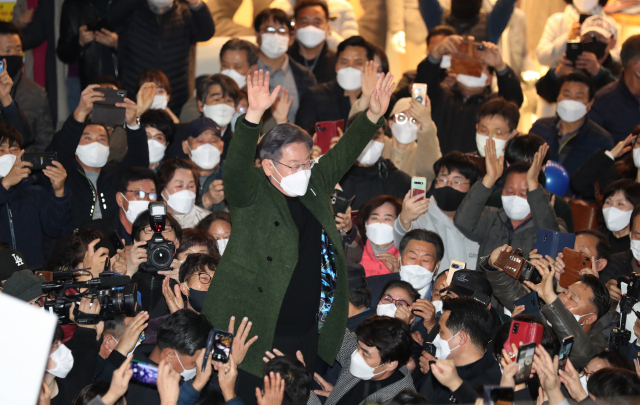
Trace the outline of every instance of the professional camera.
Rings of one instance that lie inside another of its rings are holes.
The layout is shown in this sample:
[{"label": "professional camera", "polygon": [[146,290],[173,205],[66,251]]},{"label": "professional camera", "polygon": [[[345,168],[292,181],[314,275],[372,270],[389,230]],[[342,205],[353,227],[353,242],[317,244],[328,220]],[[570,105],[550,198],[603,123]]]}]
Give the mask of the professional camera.
[{"label": "professional camera", "polygon": [[153,202],[149,204],[150,220],[150,225],[154,233],[152,237],[147,243],[146,247],[147,251],[147,262],[140,264],[139,269],[148,272],[156,272],[160,270],[170,270],[173,261],[175,249],[174,243],[164,238],[163,233],[165,227],[167,212],[167,206],[163,203]]},{"label": "professional camera", "polygon": [[524,259],[522,249],[519,248],[512,252],[502,251],[493,265],[497,268],[500,269],[505,273],[521,282],[527,280],[535,284],[541,283],[542,279],[535,266]]},{"label": "professional camera", "polygon": [[[138,311],[137,293],[135,284],[130,284],[130,276],[117,276],[112,273],[100,273],[99,278],[95,278],[82,282],[75,282],[73,277],[82,274],[82,272],[68,272],[53,272],[53,281],[43,283],[42,287],[43,293],[57,293],[56,297],[45,301],[44,308],[56,314],[60,324],[68,324],[73,323],[69,317],[70,307],[75,301],[76,305],[74,312],[75,323],[89,325],[96,324],[101,321],[114,319],[115,314],[123,313],[129,316],[135,316]],[[89,314],[79,311],[79,303],[83,297],[90,297],[98,300],[100,304],[100,312],[96,314]],[[84,289],[82,293],[76,292]]]},{"label": "professional camera", "polygon": [[626,283],[628,285],[626,294],[622,295],[619,305],[620,305],[620,320],[619,327],[613,329],[610,335],[609,344],[610,351],[614,351],[624,355],[626,355],[628,345],[631,338],[631,331],[626,329],[626,325],[627,315],[633,311],[634,305],[640,301],[640,275],[634,273],[629,276],[621,276],[617,278],[619,288],[621,288],[622,283]]}]

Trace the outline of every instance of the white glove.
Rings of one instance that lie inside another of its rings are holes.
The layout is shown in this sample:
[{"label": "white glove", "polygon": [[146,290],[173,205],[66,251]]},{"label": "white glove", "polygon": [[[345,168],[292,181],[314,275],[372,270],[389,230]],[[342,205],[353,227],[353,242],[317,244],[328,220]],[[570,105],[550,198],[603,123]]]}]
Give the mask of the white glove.
[{"label": "white glove", "polygon": [[401,54],[405,54],[406,52],[406,48],[405,33],[404,31],[400,31],[393,35],[393,36],[391,40],[394,47],[397,52]]}]

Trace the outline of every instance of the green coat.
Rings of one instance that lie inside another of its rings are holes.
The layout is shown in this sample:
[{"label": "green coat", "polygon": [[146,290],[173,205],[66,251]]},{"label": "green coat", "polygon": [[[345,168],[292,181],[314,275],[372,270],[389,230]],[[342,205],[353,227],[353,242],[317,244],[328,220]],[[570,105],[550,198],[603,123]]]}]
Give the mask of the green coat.
[{"label": "green coat", "polygon": [[[262,126],[250,127],[241,115],[237,121],[235,133],[230,145],[223,173],[225,192],[233,223],[231,237],[217,269],[202,311],[216,327],[226,328],[231,316],[235,316],[237,326],[243,317],[248,317],[253,324],[250,336],[259,335],[258,339],[249,350],[240,368],[257,376],[263,376],[263,358],[265,351],[273,349],[272,344],[280,308],[298,259],[298,230],[291,215],[284,195],[272,185],[261,167],[254,167],[256,149]],[[335,252],[334,262],[337,270],[337,286],[332,307],[320,334],[318,355],[329,364],[333,364],[343,339],[348,315],[348,279],[340,235],[336,227],[330,199],[335,186],[352,165],[384,121],[383,117],[374,125],[364,112],[348,129],[341,140],[313,168],[307,193],[299,199],[318,220],[333,244]],[[320,257],[316,271],[320,271]]]}]

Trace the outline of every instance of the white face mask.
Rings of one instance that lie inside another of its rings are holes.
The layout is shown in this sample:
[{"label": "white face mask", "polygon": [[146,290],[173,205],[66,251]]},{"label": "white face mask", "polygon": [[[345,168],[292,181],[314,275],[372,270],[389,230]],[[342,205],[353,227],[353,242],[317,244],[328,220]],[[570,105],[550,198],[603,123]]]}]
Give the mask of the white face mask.
[{"label": "white face mask", "polygon": [[511,196],[501,196],[503,207],[507,216],[512,220],[516,220],[516,221],[524,219],[528,215],[530,214],[530,207],[527,200],[523,198],[518,196],[513,195]]},{"label": "white face mask", "polygon": [[[141,342],[142,341],[138,340],[135,345],[134,348],[124,357],[129,357],[141,343]],[[108,336],[116,342],[116,348],[119,343],[120,342],[111,335]],[[107,348],[111,354],[114,351],[112,350]]]},{"label": "white face mask", "polygon": [[400,144],[409,144],[417,140],[418,125],[408,122],[403,125],[394,122],[391,128],[392,134]]},{"label": "white face mask", "polygon": [[634,148],[632,152],[633,156],[633,159],[635,167],[640,168],[640,148]]},{"label": "white face mask", "polygon": [[[350,374],[355,377],[362,380],[370,380],[374,377],[378,375],[382,374],[388,370],[384,370],[374,374],[374,372],[377,367],[372,367],[368,365],[357,349],[351,354],[351,362],[349,370]],[[379,367],[387,363],[385,363],[378,366]]]},{"label": "white face mask", "polygon": [[598,4],[598,0],[573,0],[573,4],[578,10],[579,11],[584,14],[590,14],[589,12],[593,11],[593,9],[595,9]]},{"label": "white face mask", "polygon": [[205,170],[212,169],[219,164],[221,156],[221,151],[216,147],[208,143],[201,145],[192,151],[187,142],[187,146],[191,153],[190,157],[193,162],[199,167]]},{"label": "white face mask", "polygon": [[321,44],[326,38],[326,31],[312,25],[311,25],[298,29],[296,33],[296,37],[297,41],[303,45],[308,48],[313,48]]},{"label": "white face mask", "polygon": [[0,177],[5,177],[11,170],[15,163],[17,159],[15,155],[11,153],[8,153],[0,157]]},{"label": "white face mask", "polygon": [[289,42],[289,36],[281,35],[273,33],[266,33],[261,35],[262,43],[260,49],[268,58],[275,59],[280,57],[287,51]]},{"label": "white face mask", "polygon": [[149,160],[151,164],[154,164],[160,162],[164,156],[165,151],[167,146],[154,139],[148,140],[149,156]]},{"label": "white face mask", "polygon": [[640,261],[640,240],[636,240],[632,239],[630,241],[630,247],[633,255],[636,260]]},{"label": "white face mask", "polygon": [[223,254],[229,241],[228,237],[224,239],[217,239],[216,241],[217,245],[220,255],[224,255]]},{"label": "white face mask", "polygon": [[466,87],[471,88],[477,88],[486,87],[487,83],[488,76],[483,72],[480,77],[471,76],[463,74],[457,74],[457,81]]},{"label": "white face mask", "polygon": [[580,325],[580,326],[584,326],[580,321],[581,318],[590,315],[594,313],[587,313],[589,314],[579,315],[573,315],[576,320]]},{"label": "white face mask", "polygon": [[[490,136],[476,133],[476,143],[478,151],[481,157],[485,157],[486,153],[485,152],[485,146]],[[506,144],[511,137],[510,135],[509,138],[505,140],[493,137],[495,144],[496,150],[496,154],[497,158],[504,156],[504,151]]]},{"label": "white face mask", "polygon": [[617,208],[613,207],[603,208],[603,214],[606,224],[608,230],[614,232],[620,231],[629,225],[631,216],[632,214],[632,210],[627,211],[623,211]]},{"label": "white face mask", "polygon": [[442,69],[447,69],[451,67],[451,55],[443,55],[441,60],[440,67]]},{"label": "white face mask", "polygon": [[209,118],[214,121],[222,128],[226,127],[230,123],[232,118],[236,111],[234,107],[224,103],[213,105],[205,105],[203,108],[203,113],[205,117]]},{"label": "white face mask", "polygon": [[185,368],[181,362],[180,358],[177,352],[175,350],[174,353],[179,363],[183,369],[183,370],[180,374],[186,382],[187,381],[192,379],[196,377],[197,372],[196,367],[195,367],[191,369],[185,369]]},{"label": "white face mask", "polygon": [[337,75],[337,82],[341,88],[347,91],[355,90],[361,88],[362,82],[362,73],[360,70],[350,67],[338,70]]},{"label": "white face mask", "polygon": [[155,110],[163,110],[167,107],[168,103],[168,96],[166,95],[155,95],[152,103],[150,107],[150,109]]},{"label": "white face mask", "polygon": [[372,139],[365,148],[357,159],[358,162],[363,165],[372,165],[376,163],[380,158],[384,148],[385,144],[382,142],[378,142]]},{"label": "white face mask", "polygon": [[246,84],[246,77],[235,70],[233,69],[225,69],[220,72],[220,73],[229,77],[235,81],[239,88],[243,88]]},{"label": "white face mask", "polygon": [[134,223],[139,214],[143,212],[148,209],[149,201],[138,201],[136,200],[130,201],[121,193],[123,197],[128,203],[129,208],[125,211],[123,205],[122,209],[128,221],[132,224]]},{"label": "white face mask", "polygon": [[395,312],[396,314],[397,309],[396,305],[393,303],[389,303],[391,304],[378,304],[376,311],[377,315],[382,316],[387,316],[393,318],[395,317]]},{"label": "white face mask", "polygon": [[400,276],[401,280],[408,282],[417,290],[421,290],[425,287],[432,281],[433,273],[427,269],[419,265],[402,265],[400,269]]},{"label": "white face mask", "polygon": [[149,3],[159,8],[167,7],[173,4],[173,0],[149,0]]},{"label": "white face mask", "polygon": [[49,356],[55,363],[57,365],[52,369],[46,371],[58,378],[65,378],[71,370],[73,368],[74,360],[73,356],[70,350],[63,344],[61,344],[56,351]]},{"label": "white face mask", "polygon": [[275,164],[272,160],[273,169],[281,176],[281,181],[279,182],[272,176],[277,183],[281,186],[284,192],[291,196],[295,197],[302,196],[306,194],[311,174],[311,169],[304,170],[300,170],[293,174],[283,177],[276,168]]},{"label": "white face mask", "polygon": [[441,300],[437,300],[439,301],[432,301],[433,306],[434,304],[436,314],[439,313],[441,314],[443,310],[443,301]]},{"label": "white face mask", "polygon": [[375,222],[377,223],[366,224],[366,236],[373,244],[378,245],[384,245],[393,242],[394,239],[393,234],[393,226],[383,223]]},{"label": "white face mask", "polygon": [[168,206],[172,208],[176,212],[180,214],[186,214],[190,212],[193,208],[195,204],[196,194],[189,190],[182,190],[175,193],[169,195],[166,199]]},{"label": "white face mask", "polygon": [[588,395],[588,387],[587,389],[588,377],[585,375],[579,377],[580,382],[586,394],[587,393]]},{"label": "white face mask", "polygon": [[454,350],[461,346],[459,345],[451,349],[448,342],[455,338],[458,334],[454,335],[454,336],[447,340],[442,339],[439,334],[438,334],[433,341],[432,344],[436,346],[436,358],[440,360],[447,358],[453,350]]},{"label": "white face mask", "polygon": [[76,150],[76,154],[81,162],[85,165],[89,167],[96,168],[100,168],[104,167],[108,159],[109,155],[109,147],[102,144],[98,142],[94,142],[84,145],[78,145]]},{"label": "white face mask", "polygon": [[557,112],[560,117],[563,121],[572,123],[577,121],[583,118],[587,113],[587,108],[585,104],[581,102],[573,100],[562,100],[557,103]]}]

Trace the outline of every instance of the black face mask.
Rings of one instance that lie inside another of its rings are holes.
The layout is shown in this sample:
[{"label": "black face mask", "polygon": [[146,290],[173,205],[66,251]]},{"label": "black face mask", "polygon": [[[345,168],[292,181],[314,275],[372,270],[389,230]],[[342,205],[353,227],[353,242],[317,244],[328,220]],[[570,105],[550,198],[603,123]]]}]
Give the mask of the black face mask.
[{"label": "black face mask", "polygon": [[439,208],[443,211],[456,211],[464,198],[468,194],[459,191],[449,186],[434,189],[432,193],[436,201]]},{"label": "black face mask", "polygon": [[189,291],[188,299],[192,308],[198,312],[201,312],[202,310],[207,293],[207,291],[199,291],[192,288]]},{"label": "black face mask", "polygon": [[12,55],[14,56],[0,56],[0,61],[5,58],[6,64],[5,68],[10,77],[14,78],[21,70],[23,66],[23,56],[18,56]]},{"label": "black face mask", "polygon": [[478,16],[482,5],[482,0],[451,0],[451,14],[455,17],[462,20],[474,18]]},{"label": "black face mask", "polygon": [[592,41],[588,42],[582,42],[583,52],[590,52],[595,54],[598,60],[601,60],[605,55],[607,44],[599,41],[594,37]]}]

